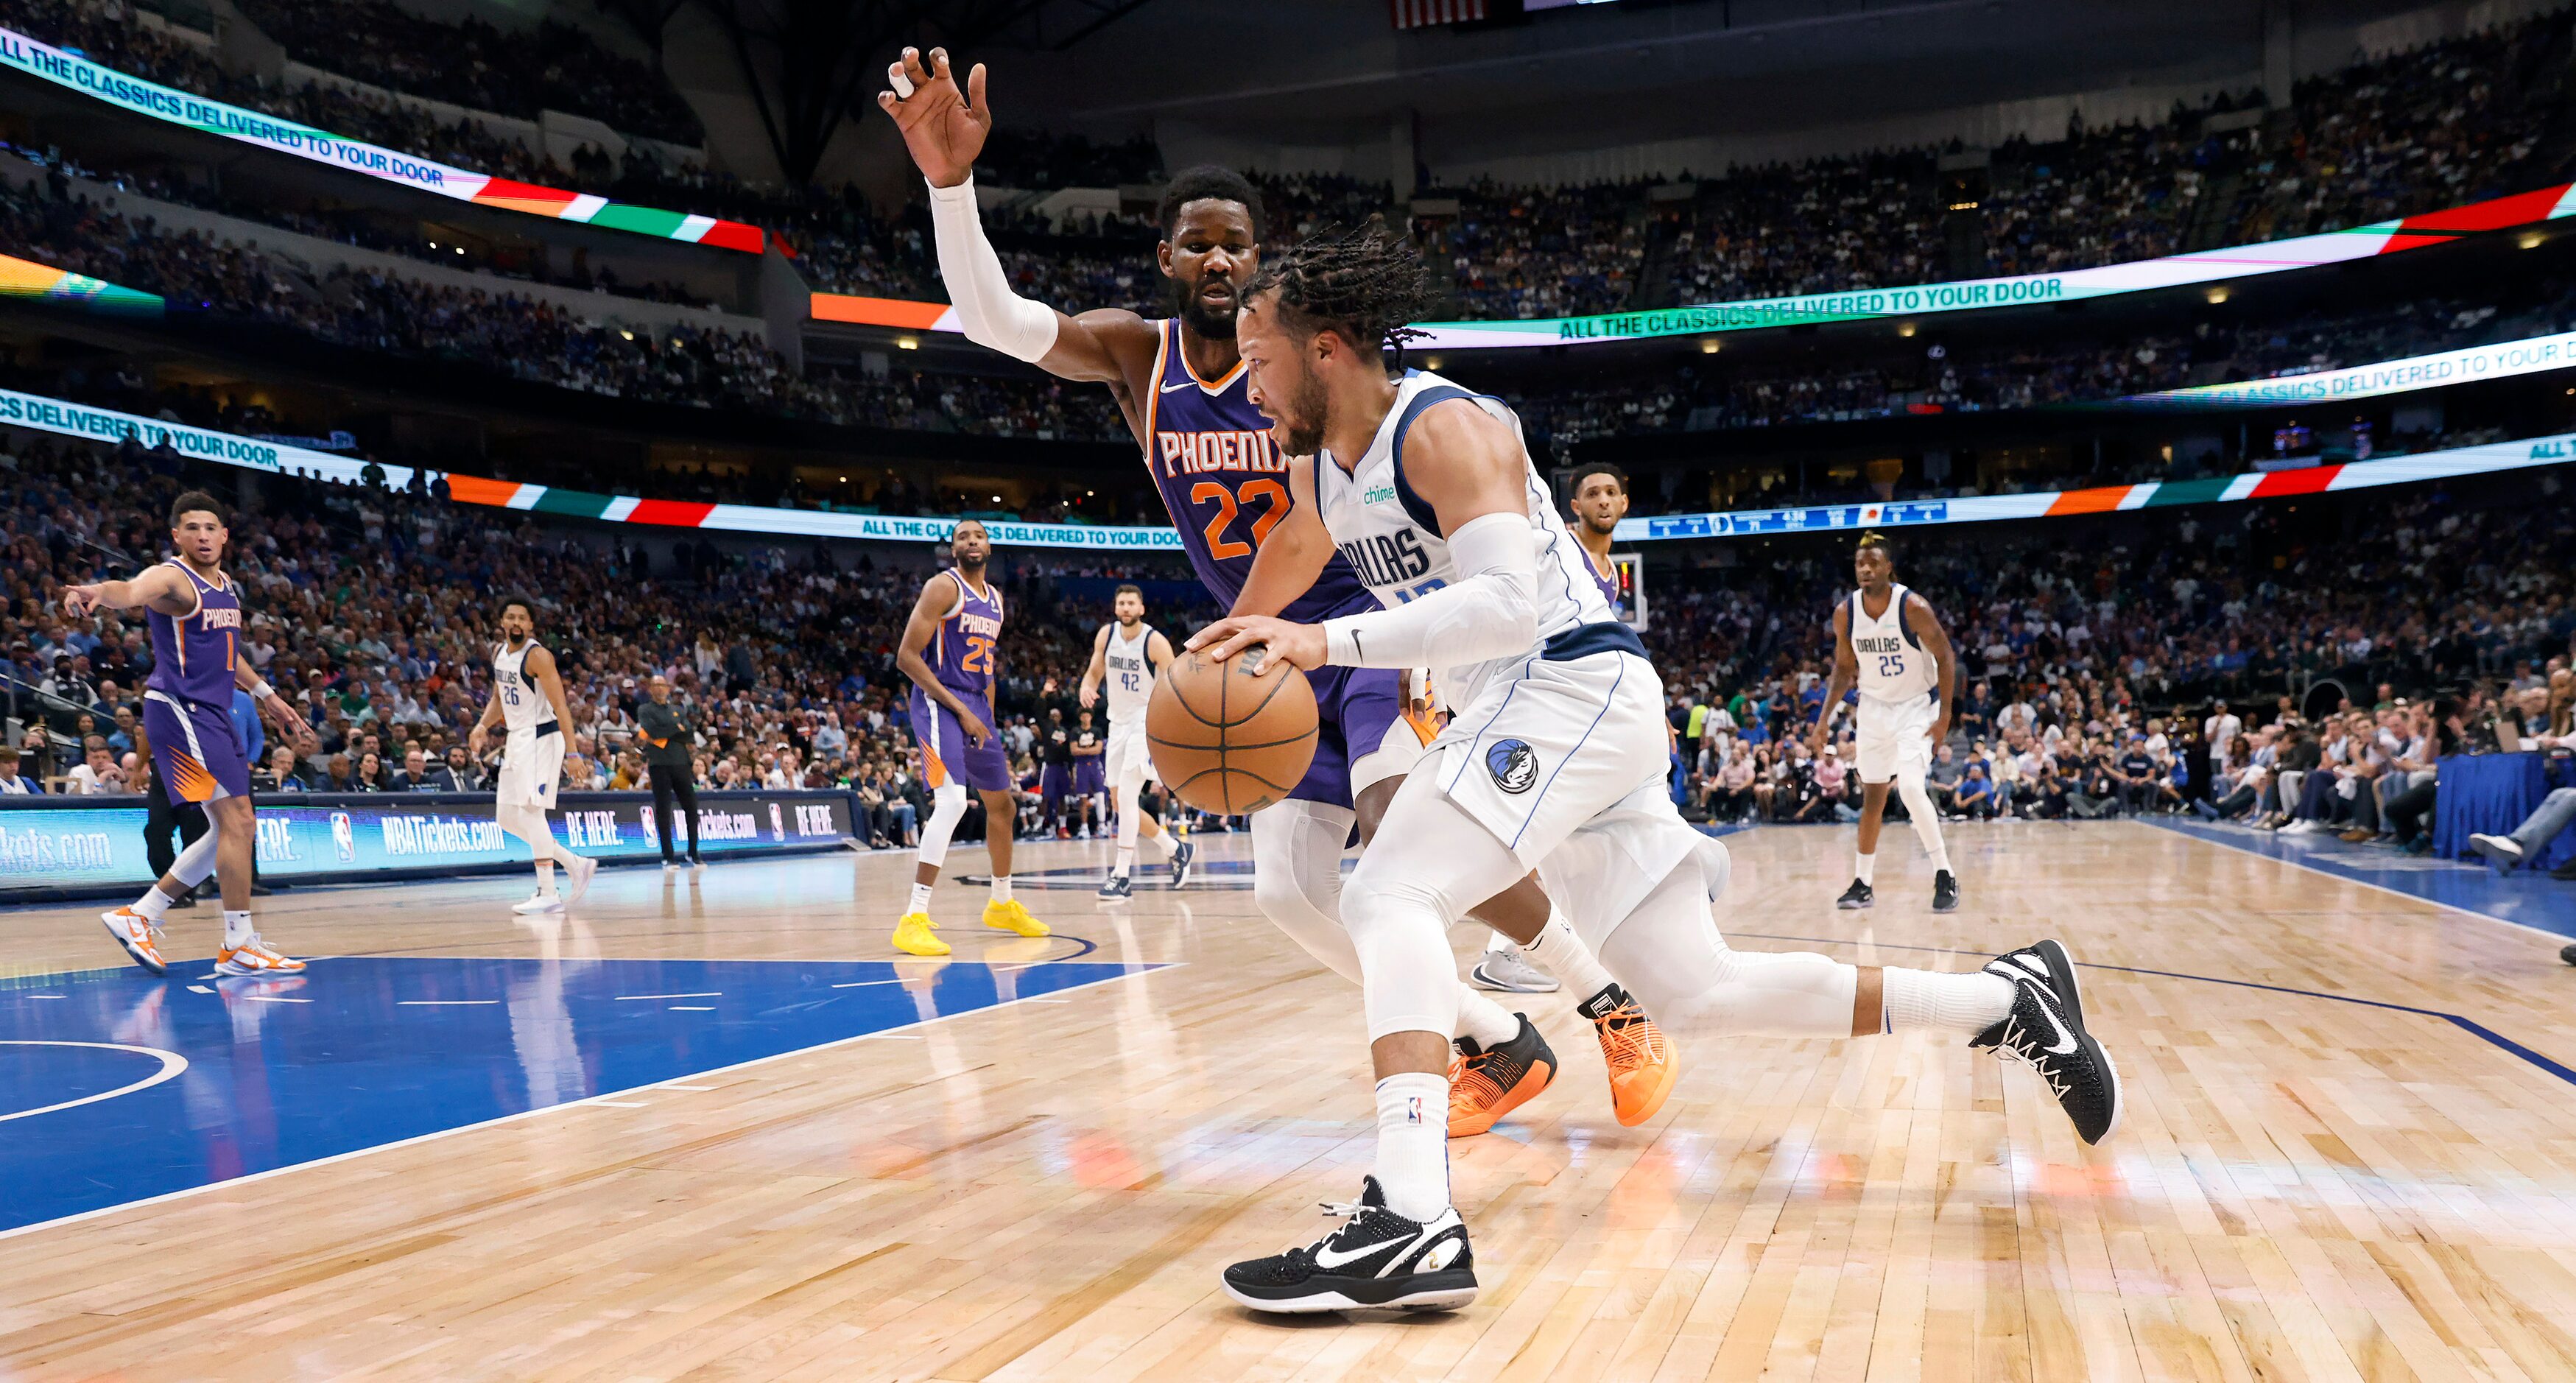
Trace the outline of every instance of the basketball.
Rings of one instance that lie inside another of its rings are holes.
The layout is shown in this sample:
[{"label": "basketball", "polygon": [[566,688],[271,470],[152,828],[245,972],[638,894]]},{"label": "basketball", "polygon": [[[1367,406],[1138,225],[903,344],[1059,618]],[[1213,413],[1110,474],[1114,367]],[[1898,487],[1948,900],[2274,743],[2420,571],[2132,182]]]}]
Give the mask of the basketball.
[{"label": "basketball", "polygon": [[1195,651],[1181,651],[1157,681],[1146,711],[1147,736],[1157,777],[1184,802],[1207,811],[1228,815],[1253,812],[1284,799],[1306,774],[1315,753],[1318,719],[1317,703],[1305,674],[1292,667],[1256,679],[1251,670],[1266,650],[1254,650],[1222,663]]}]

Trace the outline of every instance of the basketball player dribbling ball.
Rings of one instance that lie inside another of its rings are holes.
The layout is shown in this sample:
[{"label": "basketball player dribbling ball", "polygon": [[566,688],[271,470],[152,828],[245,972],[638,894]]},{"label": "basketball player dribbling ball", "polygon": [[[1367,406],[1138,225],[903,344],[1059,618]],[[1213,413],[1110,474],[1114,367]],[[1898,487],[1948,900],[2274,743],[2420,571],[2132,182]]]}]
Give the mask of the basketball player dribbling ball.
[{"label": "basketball player dribbling ball", "polygon": [[[1068,315],[1016,295],[979,222],[971,167],[991,125],[980,65],[961,92],[943,50],[905,50],[879,97],[928,183],[940,267],[959,325],[969,339],[1068,379],[1106,384],[1118,400],[1200,580],[1230,610],[1310,622],[1377,609],[1367,585],[1327,543],[1289,579],[1253,583],[1254,555],[1277,537],[1290,510],[1286,459],[1251,399],[1234,339],[1237,305],[1258,261],[1259,195],[1244,177],[1220,167],[1187,168],[1171,178],[1159,209],[1158,268],[1179,294],[1176,317],[1153,321],[1119,308]],[[1316,754],[1305,780],[1251,817],[1255,905],[1319,961],[1356,985],[1363,972],[1340,913],[1341,855],[1354,827],[1365,842],[1425,743],[1407,718],[1402,669],[1375,666],[1320,669],[1313,679],[1320,719]],[[1551,1083],[1559,1061],[1536,1027],[1452,976],[1457,1069],[1448,1094],[1452,1135],[1476,1135]],[[1668,1096],[1680,1070],[1667,1037],[1625,994],[1587,1014],[1604,1053],[1616,1118],[1631,1126],[1652,1117]],[[1481,902],[1477,919],[1518,939],[1543,970],[1588,963],[1586,945],[1528,872],[1507,890]]]},{"label": "basketball player dribbling ball", "polygon": [[986,808],[986,843],[991,862],[990,896],[982,914],[985,926],[1027,937],[1045,937],[1050,930],[1013,897],[1012,853],[1017,811],[1006,747],[994,726],[993,698],[1005,612],[1002,595],[989,576],[990,537],[982,522],[967,518],[957,525],[951,536],[952,567],[928,578],[909,616],[897,652],[897,666],[911,679],[910,716],[934,810],[921,829],[914,883],[907,907],[893,931],[893,946],[914,956],[947,956],[951,948],[937,937],[927,909],[952,835],[967,810],[969,788],[979,793]]},{"label": "basketball player dribbling ball", "polygon": [[[504,641],[494,646],[491,665],[492,696],[468,737],[469,754],[479,760],[494,724],[505,728],[502,763],[494,781],[496,823],[528,844],[534,859],[536,890],[511,910],[522,915],[563,911],[586,893],[599,866],[595,860],[580,856],[555,838],[546,814],[555,807],[566,760],[567,728],[572,722],[553,653],[534,638],[534,601],[514,595],[502,601],[499,619]],[[570,891],[559,896],[553,870],[559,862],[570,876]]]},{"label": "basketball player dribbling ball", "polygon": [[265,946],[253,924],[251,905],[256,835],[249,774],[230,716],[235,688],[246,689],[300,756],[320,748],[312,728],[236,653],[245,622],[242,601],[221,566],[229,535],[225,510],[210,496],[193,490],[176,498],[171,515],[174,556],[131,579],[72,586],[62,592],[62,609],[73,618],[98,609],[145,609],[153,662],[145,687],[142,723],[156,774],[171,798],[202,805],[209,827],[135,903],[102,915],[103,924],[136,963],[156,976],[168,971],[157,944],[166,910],[211,873],[219,873],[224,935],[214,969],[226,976],[295,974],[306,966]]},{"label": "basketball player dribbling ball", "polygon": [[1498,885],[1544,865],[1552,892],[1575,900],[1598,962],[1562,977],[1581,991],[1624,983],[1683,1032],[1825,1037],[1925,1028],[1956,1032],[2034,1066],[2088,1143],[2108,1135],[2119,1119],[2117,1072],[2085,1027],[2073,963],[2060,942],[2040,941],[1965,975],[1846,965],[1821,955],[1733,953],[1713,926],[1701,836],[1681,820],[1668,795],[1664,690],[1636,632],[1617,622],[1527,453],[1511,410],[1422,370],[1390,377],[1385,354],[1437,300],[1409,244],[1377,228],[1306,244],[1271,262],[1246,291],[1238,335],[1255,397],[1277,428],[1295,502],[1281,524],[1310,530],[1264,551],[1265,565],[1314,552],[1316,539],[1354,559],[1384,608],[1310,624],[1269,617],[1229,617],[1196,634],[1190,644],[1219,659],[1264,646],[1263,667],[1430,667],[1456,713],[1403,783],[1344,890],[1344,917],[1361,961],[1379,1117],[1375,1163],[1343,1225],[1312,1245],[1229,1267],[1223,1285],[1238,1303],[1269,1311],[1463,1307],[1478,1290],[1466,1228],[1451,1202],[1444,1143],[1423,1112],[1438,1097],[1457,986],[1444,932]]},{"label": "basketball player dribbling ball", "polygon": [[1113,599],[1114,622],[1101,626],[1078,689],[1079,705],[1088,710],[1105,697],[1109,728],[1105,751],[1105,773],[1118,823],[1112,870],[1097,895],[1105,901],[1132,898],[1132,870],[1140,844],[1169,867],[1171,888],[1188,884],[1196,847],[1169,834],[1143,808],[1140,792],[1153,773],[1144,720],[1156,676],[1173,658],[1167,636],[1145,623],[1142,589],[1132,584],[1118,586]]},{"label": "basketball player dribbling ball", "polygon": [[1960,898],[1934,807],[1925,785],[1933,750],[1949,733],[1957,678],[1952,645],[1926,600],[1892,580],[1892,555],[1885,537],[1872,532],[1862,538],[1853,556],[1858,587],[1833,616],[1836,653],[1824,707],[1810,733],[1810,751],[1818,754],[1845,693],[1857,685],[1860,700],[1855,712],[1858,767],[1864,792],[1853,881],[1836,903],[1843,910],[1873,906],[1875,853],[1892,781],[1934,870],[1933,912],[1955,911]]}]

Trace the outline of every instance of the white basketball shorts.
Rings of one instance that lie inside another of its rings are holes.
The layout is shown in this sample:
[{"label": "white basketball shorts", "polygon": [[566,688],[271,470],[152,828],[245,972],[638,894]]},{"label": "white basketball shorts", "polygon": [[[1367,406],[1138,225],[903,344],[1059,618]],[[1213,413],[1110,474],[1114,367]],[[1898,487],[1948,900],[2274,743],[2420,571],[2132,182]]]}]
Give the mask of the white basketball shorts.
[{"label": "white basketball shorts", "polygon": [[1937,702],[1928,695],[1918,701],[1889,704],[1862,697],[1856,712],[1857,769],[1863,783],[1888,783],[1902,773],[1918,780],[1927,773],[1934,748],[1927,734],[1938,716]]},{"label": "white basketball shorts", "polygon": [[1105,781],[1112,787],[1122,791],[1130,790],[1134,785],[1155,780],[1154,766],[1150,754],[1143,715],[1140,711],[1126,722],[1112,721],[1105,741],[1104,762]]},{"label": "white basketball shorts", "polygon": [[565,741],[561,732],[540,736],[531,732],[514,732],[506,738],[502,763],[495,782],[496,807],[525,806],[551,810],[556,804],[566,753]]},{"label": "white basketball shorts", "polygon": [[1647,660],[1623,651],[1601,651],[1562,661],[1537,656],[1490,680],[1434,741],[1421,769],[1436,773],[1439,789],[1493,833],[1526,868],[1534,868],[1575,830],[1620,807],[1643,787],[1662,792],[1670,764],[1661,679]]}]

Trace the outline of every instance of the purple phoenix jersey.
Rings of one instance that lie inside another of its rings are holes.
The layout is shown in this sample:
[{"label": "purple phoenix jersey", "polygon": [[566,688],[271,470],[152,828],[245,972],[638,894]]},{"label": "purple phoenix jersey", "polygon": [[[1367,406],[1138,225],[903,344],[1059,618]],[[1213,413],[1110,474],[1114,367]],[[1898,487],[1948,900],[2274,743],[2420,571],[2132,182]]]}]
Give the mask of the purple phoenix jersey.
[{"label": "purple phoenix jersey", "polygon": [[1620,600],[1615,562],[1610,572],[1605,573],[1595,564],[1587,549],[1586,562],[1597,585],[1603,593],[1605,602],[1615,615],[1624,615],[1624,608]]},{"label": "purple phoenix jersey", "polygon": [[[989,582],[980,593],[958,570],[948,572],[960,595],[957,603],[940,621],[926,657],[937,681],[965,703],[993,731],[992,691],[997,675],[998,646],[1004,619],[1002,596]],[[952,779],[978,791],[998,791],[1010,788],[1008,763],[998,731],[989,733],[981,746],[972,744],[957,718],[916,686],[910,693],[912,720],[925,754],[925,778],[934,790]]]},{"label": "purple phoenix jersey", "polygon": [[[1153,394],[1144,400],[1145,461],[1199,578],[1221,606],[1230,609],[1249,577],[1256,551],[1291,505],[1287,460],[1272,438],[1270,421],[1249,401],[1247,371],[1241,362],[1216,382],[1200,380],[1185,359],[1177,319],[1161,321]],[[1351,806],[1351,760],[1375,752],[1404,711],[1401,675],[1391,670],[1326,667],[1309,674],[1322,716],[1316,756],[1305,778],[1287,794],[1288,798]],[[1376,610],[1379,603],[1337,552],[1311,587],[1279,613],[1292,622],[1315,624],[1333,617]]]},{"label": "purple phoenix jersey", "polygon": [[176,618],[146,609],[153,664],[147,680],[143,720],[158,774],[170,797],[200,803],[222,795],[248,795],[248,770],[230,718],[234,690],[236,646],[243,628],[243,609],[231,582],[212,583],[175,558],[167,564],[179,570],[196,594],[196,611]]}]

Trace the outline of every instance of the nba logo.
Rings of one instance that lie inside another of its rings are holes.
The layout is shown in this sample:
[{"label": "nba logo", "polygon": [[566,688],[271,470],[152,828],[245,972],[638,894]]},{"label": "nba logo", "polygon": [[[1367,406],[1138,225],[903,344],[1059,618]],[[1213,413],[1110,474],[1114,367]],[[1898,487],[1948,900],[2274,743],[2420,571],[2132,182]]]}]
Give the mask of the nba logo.
[{"label": "nba logo", "polygon": [[330,827],[337,857],[342,864],[352,863],[355,859],[353,820],[346,811],[333,811],[330,816]]},{"label": "nba logo", "polygon": [[654,818],[654,813],[650,807],[638,807],[637,817],[643,838],[646,844],[658,847],[659,842],[657,824]]},{"label": "nba logo", "polygon": [[786,840],[782,806],[773,801],[768,808],[769,815],[774,839],[781,842]]}]

